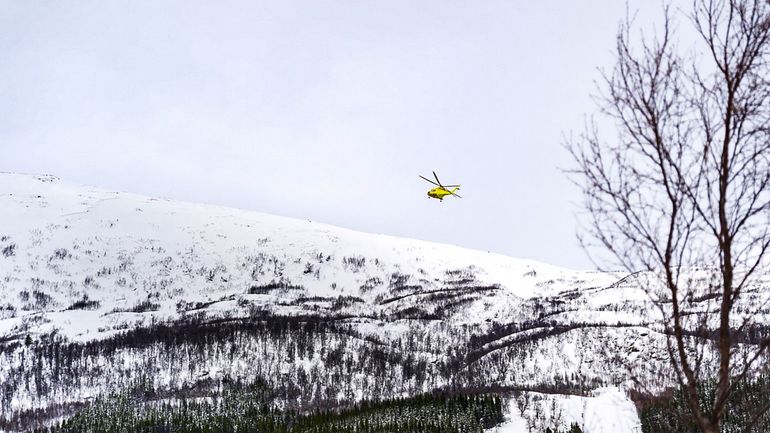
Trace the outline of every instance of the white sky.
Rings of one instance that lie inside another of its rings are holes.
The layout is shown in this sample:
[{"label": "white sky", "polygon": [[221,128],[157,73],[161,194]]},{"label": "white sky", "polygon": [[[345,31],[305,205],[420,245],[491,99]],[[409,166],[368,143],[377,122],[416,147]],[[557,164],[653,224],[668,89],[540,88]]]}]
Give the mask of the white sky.
[{"label": "white sky", "polygon": [[[579,196],[560,170],[571,162],[562,145],[564,135],[581,130],[585,115],[595,110],[591,100],[598,67],[611,67],[617,25],[627,11],[623,0],[477,1],[286,1],[34,1],[0,0],[0,171],[56,174],[65,180],[119,190],[229,206],[320,221],[354,229],[449,243],[577,268],[592,267],[575,238]],[[462,183],[461,200],[430,201],[425,194],[430,185],[417,177],[436,170],[444,183]],[[658,15],[659,2],[630,1],[642,20]]]}]

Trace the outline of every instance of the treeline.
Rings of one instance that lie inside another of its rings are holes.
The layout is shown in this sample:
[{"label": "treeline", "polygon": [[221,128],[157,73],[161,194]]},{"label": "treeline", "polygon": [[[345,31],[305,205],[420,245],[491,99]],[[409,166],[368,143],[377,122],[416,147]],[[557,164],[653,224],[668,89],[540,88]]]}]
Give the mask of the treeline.
[{"label": "treeline", "polygon": [[367,433],[406,432],[423,433],[481,432],[498,424],[503,421],[502,403],[500,397],[494,395],[478,394],[449,395],[445,394],[429,394],[408,398],[399,398],[373,403],[365,401],[350,408],[339,412],[318,412],[298,418],[291,431],[307,433]]},{"label": "treeline", "polygon": [[157,323],[145,328],[137,328],[97,341],[73,342],[56,335],[44,335],[0,352],[0,412],[0,424],[17,425],[29,417],[11,407],[14,400],[28,399],[37,408],[52,406],[62,407],[93,395],[112,393],[131,386],[142,378],[148,378],[154,391],[175,396],[194,393],[200,396],[219,395],[229,377],[251,379],[265,376],[284,402],[291,407],[304,408],[328,401],[331,406],[360,399],[381,399],[420,393],[451,382],[452,371],[445,369],[443,375],[431,360],[453,341],[462,341],[462,337],[442,332],[435,336],[428,330],[409,330],[393,344],[387,344],[370,335],[362,335],[356,327],[336,317],[291,316],[287,317],[270,316],[263,319],[216,320],[203,322],[196,318],[172,323]]},{"label": "treeline", "polygon": [[[737,382],[728,402],[723,424],[719,433],[764,433],[770,431],[770,412],[763,411],[770,400],[770,376],[765,375]],[[641,406],[640,417],[643,433],[688,433],[698,431],[688,407],[684,389],[680,388],[659,396],[636,396],[637,405]],[[699,398],[706,411],[707,402],[712,401],[716,388],[716,381],[708,381],[704,386],[698,389]]]},{"label": "treeline", "polygon": [[[169,322],[153,322],[141,328],[126,329],[102,339],[86,342],[70,341],[58,334],[15,336],[13,341],[0,341],[0,431],[4,425],[29,427],[35,419],[57,419],[71,413],[70,407],[93,396],[118,392],[147,377],[155,391],[174,399],[219,396],[229,378],[266,378],[286,409],[299,410],[315,407],[335,407],[363,399],[379,400],[437,390],[480,389],[497,386],[546,386],[559,392],[582,393],[600,386],[622,383],[626,376],[621,367],[625,361],[615,343],[623,338],[623,326],[560,321],[551,312],[564,310],[563,302],[528,302],[522,317],[511,318],[512,323],[457,324],[452,321],[434,320],[484,294],[484,287],[453,287],[447,290],[407,295],[408,302],[390,302],[386,308],[365,315],[360,312],[333,311],[335,302],[363,306],[358,297],[310,298],[301,296],[286,303],[319,304],[329,311],[304,311],[298,315],[282,315],[273,308],[252,304],[247,317],[209,318],[204,310],[209,304],[184,305],[182,318]],[[393,289],[409,286],[409,278],[394,274],[389,282]],[[254,292],[290,289],[288,284],[277,283],[255,288]],[[559,350],[567,344],[575,348],[572,355]],[[467,278],[459,274],[455,279],[466,285]]]},{"label": "treeline", "polygon": [[[413,395],[437,389],[453,390],[516,384],[520,387],[546,385],[558,390],[583,391],[621,380],[592,365],[576,363],[556,353],[564,340],[569,340],[577,354],[591,353],[591,360],[602,359],[612,363],[618,351],[611,345],[595,345],[605,331],[597,327],[580,328],[564,334],[547,336],[554,341],[544,345],[532,338],[499,348],[470,363],[467,355],[473,348],[466,344],[472,335],[480,335],[479,327],[454,326],[440,321],[414,324],[401,333],[370,333],[361,323],[381,324],[379,320],[338,316],[279,316],[266,313],[263,317],[206,320],[205,316],[196,314],[172,323],[155,323],[147,327],[131,329],[97,341],[73,342],[55,334],[28,338],[26,342],[0,349],[0,421],[1,425],[30,427],[30,420],[61,417],[58,412],[94,395],[116,393],[145,378],[151,382],[154,390],[171,398],[220,396],[229,378],[266,378],[285,406],[299,411],[317,406],[332,407],[363,399],[382,400],[401,395]],[[53,408],[49,415],[31,415],[31,408]],[[26,408],[13,408],[13,401],[29,401]],[[549,359],[548,363],[532,362],[536,359]]]},{"label": "treeline", "polygon": [[476,433],[502,422],[503,418],[501,399],[497,396],[481,394],[462,395],[432,394],[374,402],[364,401],[342,410],[318,410],[305,414],[279,409],[271,402],[269,389],[259,385],[245,389],[228,392],[214,401],[206,399],[184,399],[157,404],[144,402],[128,393],[99,400],[69,419],[51,427],[33,430],[37,433],[276,433]]}]

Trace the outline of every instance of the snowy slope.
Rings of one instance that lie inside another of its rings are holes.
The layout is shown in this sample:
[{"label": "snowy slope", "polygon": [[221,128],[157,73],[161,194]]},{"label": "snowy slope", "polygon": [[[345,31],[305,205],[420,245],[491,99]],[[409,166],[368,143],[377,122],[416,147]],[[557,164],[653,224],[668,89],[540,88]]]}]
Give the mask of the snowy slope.
[{"label": "snowy slope", "polygon": [[[171,201],[68,184],[52,176],[0,175],[0,249],[13,245],[15,253],[0,260],[0,297],[6,310],[16,309],[15,318],[0,319],[0,333],[8,333],[19,327],[25,315],[44,313],[31,331],[48,332],[53,326],[71,338],[90,338],[124,323],[149,320],[149,316],[169,317],[177,314],[177,302],[210,302],[232,295],[243,295],[250,286],[282,281],[305,288],[304,296],[358,296],[372,301],[379,295],[386,296],[385,288],[394,273],[410,276],[411,284],[420,284],[424,291],[441,289],[451,277],[447,272],[472,273],[480,285],[499,285],[498,299],[490,305],[479,305],[456,320],[478,322],[508,314],[516,299],[553,295],[567,289],[605,286],[616,280],[616,276],[562,269],[537,262],[439,244],[357,232],[309,221],[292,219],[233,209]],[[103,314],[111,311],[130,308],[147,299],[160,305],[159,310],[146,316],[135,313]],[[64,310],[84,296],[101,304],[94,311]],[[224,309],[238,315],[237,308],[227,304]],[[36,291],[52,299],[35,299]],[[374,286],[364,294],[360,288],[368,284]]]},{"label": "snowy slope", "polygon": [[522,393],[511,399],[508,406],[506,421],[497,427],[487,430],[487,433],[528,433],[532,431],[543,431],[547,428],[566,432],[573,423],[578,424],[584,433],[641,433],[641,428],[634,403],[620,390],[613,387],[596,389],[590,396],[561,395],[552,395],[533,392]]},{"label": "snowy slope", "polygon": [[[446,245],[353,231],[318,223],[228,208],[166,200],[70,184],[55,177],[0,173],[0,417],[16,419],[30,409],[56,409],[61,417],[72,404],[142,384],[172,395],[180,391],[214,392],[232,378],[246,381],[262,378],[300,405],[330,399],[340,401],[408,395],[445,387],[577,387],[581,389],[628,383],[627,367],[639,359],[663,361],[656,312],[643,292],[621,275],[563,269],[541,263]],[[310,317],[309,322],[328,321],[307,332],[286,326],[254,332],[255,323],[286,322],[288,317]],[[169,337],[133,333],[160,324],[189,330]],[[311,390],[305,395],[291,394],[302,387]],[[653,382],[667,383],[652,370]],[[633,424],[630,412],[620,418]],[[570,408],[571,396],[562,401]]]}]

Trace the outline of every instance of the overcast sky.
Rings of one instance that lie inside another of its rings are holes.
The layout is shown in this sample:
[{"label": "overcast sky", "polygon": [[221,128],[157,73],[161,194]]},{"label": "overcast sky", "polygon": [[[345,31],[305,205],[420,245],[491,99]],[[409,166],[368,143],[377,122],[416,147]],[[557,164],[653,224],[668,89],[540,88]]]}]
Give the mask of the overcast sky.
[{"label": "overcast sky", "polygon": [[[443,242],[576,268],[593,267],[577,243],[575,216],[580,196],[558,168],[571,164],[563,145],[563,135],[579,131],[594,107],[591,97],[599,67],[611,67],[617,25],[627,12],[624,0],[502,1],[191,1],[36,1],[0,0],[0,171],[55,174],[68,181],[131,192],[230,206],[319,221],[358,230]],[[430,185],[418,178],[435,170],[445,183],[461,183],[463,199],[429,200],[425,194]],[[659,2],[631,1],[641,20],[652,19],[660,9]]]}]

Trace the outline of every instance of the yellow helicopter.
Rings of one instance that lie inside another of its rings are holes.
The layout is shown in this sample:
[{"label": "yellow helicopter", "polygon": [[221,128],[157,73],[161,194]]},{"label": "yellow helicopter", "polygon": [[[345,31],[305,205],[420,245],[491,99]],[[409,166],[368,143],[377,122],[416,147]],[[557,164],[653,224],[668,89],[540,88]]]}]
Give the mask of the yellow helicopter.
[{"label": "yellow helicopter", "polygon": [[443,202],[443,198],[448,195],[452,195],[461,198],[456,192],[456,191],[460,189],[460,185],[442,185],[437,176],[435,172],[433,172],[434,177],[436,181],[435,182],[419,174],[419,177],[438,187],[432,189],[427,192],[428,197],[437,199]]}]

